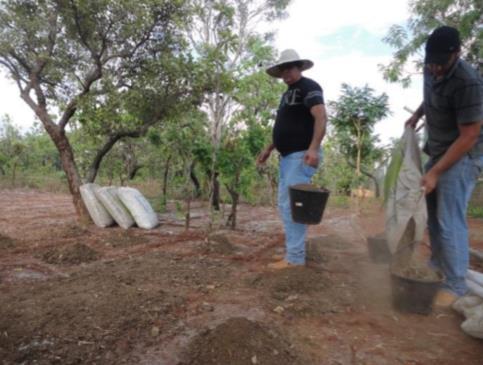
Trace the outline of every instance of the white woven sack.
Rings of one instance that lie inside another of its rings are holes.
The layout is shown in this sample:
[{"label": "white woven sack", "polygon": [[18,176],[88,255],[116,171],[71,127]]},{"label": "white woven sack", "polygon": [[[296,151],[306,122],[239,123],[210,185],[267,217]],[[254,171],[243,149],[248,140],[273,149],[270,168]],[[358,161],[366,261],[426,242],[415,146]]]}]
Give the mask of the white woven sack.
[{"label": "white woven sack", "polygon": [[95,191],[100,188],[97,184],[89,183],[83,184],[80,188],[80,193],[83,201],[92,219],[96,225],[103,228],[110,226],[114,224],[114,220],[107,210],[103,206],[96,196]]},{"label": "white woven sack", "polygon": [[474,308],[473,308],[467,319],[462,323],[461,328],[468,335],[476,338],[483,339],[483,304],[481,304]]},{"label": "white woven sack", "polygon": [[[404,132],[401,141],[403,148],[403,159],[401,168],[397,178],[397,183],[389,195],[386,205],[386,213],[385,230],[388,246],[392,254],[415,242],[418,243],[422,241],[426,225],[427,218],[426,201],[420,184],[423,173],[419,146],[418,148],[417,137],[414,129],[407,127]],[[411,231],[409,222],[414,222],[414,226]]]},{"label": "white woven sack", "polygon": [[474,308],[482,304],[483,304],[483,299],[478,296],[470,294],[468,294],[458,299],[452,304],[452,308],[457,312],[462,315],[466,318],[469,317],[470,314]]},{"label": "white woven sack", "polygon": [[114,219],[118,225],[125,229],[127,229],[135,224],[133,218],[121,201],[118,196],[116,187],[104,187],[96,190],[96,196],[101,202]]},{"label": "white woven sack", "polygon": [[159,223],[157,215],[154,211],[149,203],[139,190],[133,188],[127,187],[122,187],[118,189],[118,195],[120,199],[127,208],[134,218],[135,221],[138,226],[145,229],[151,229],[157,226]]}]

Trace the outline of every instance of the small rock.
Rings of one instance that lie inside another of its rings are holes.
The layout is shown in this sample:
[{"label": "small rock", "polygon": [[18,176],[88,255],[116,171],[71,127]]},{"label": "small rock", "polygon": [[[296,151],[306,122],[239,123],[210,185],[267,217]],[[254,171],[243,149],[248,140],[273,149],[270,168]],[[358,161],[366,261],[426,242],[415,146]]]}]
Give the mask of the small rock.
[{"label": "small rock", "polygon": [[279,314],[282,314],[283,313],[285,309],[281,306],[277,306],[277,307],[273,309],[273,311]]},{"label": "small rock", "polygon": [[151,329],[151,336],[153,337],[157,337],[159,335],[160,331],[159,327],[155,326],[154,325]]},{"label": "small rock", "polygon": [[203,302],[201,306],[201,308],[204,310],[202,311],[210,312],[214,311],[214,306],[206,302]]},{"label": "small rock", "polygon": [[217,287],[214,285],[208,285],[205,287],[209,290],[213,290]]},{"label": "small rock", "polygon": [[256,355],[254,355],[251,359],[252,364],[258,364],[258,360]]},{"label": "small rock", "polygon": [[298,295],[291,295],[285,299],[287,300],[285,301],[294,301],[298,299]]}]

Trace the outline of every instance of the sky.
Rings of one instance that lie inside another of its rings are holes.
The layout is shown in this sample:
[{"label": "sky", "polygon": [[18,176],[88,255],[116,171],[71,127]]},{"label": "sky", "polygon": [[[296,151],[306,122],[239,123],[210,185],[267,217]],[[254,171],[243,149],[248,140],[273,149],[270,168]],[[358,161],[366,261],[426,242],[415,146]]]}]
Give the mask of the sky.
[{"label": "sky", "polygon": [[271,26],[276,32],[276,47],[279,51],[289,48],[295,49],[301,58],[308,58],[314,62],[314,67],[304,72],[305,76],[312,78],[323,87],[325,100],[336,100],[340,95],[341,84],[346,83],[352,86],[362,87],[367,84],[374,89],[375,96],[385,92],[389,97],[389,106],[392,114],[377,124],[375,129],[383,144],[389,143],[390,138],[400,137],[403,132],[403,125],[410,115],[404,108],[416,109],[422,101],[422,75],[415,75],[411,87],[405,89],[398,84],[392,84],[384,81],[382,74],[378,69],[378,64],[388,64],[394,51],[381,40],[393,24],[405,25],[409,17],[408,0],[341,0],[333,1],[307,0],[294,0],[288,9],[289,17]]},{"label": "sky", "polygon": [[[289,17],[283,20],[271,23],[268,27],[276,32],[275,45],[279,51],[288,48],[296,49],[301,58],[308,58],[314,62],[314,67],[303,74],[314,79],[323,87],[325,101],[335,100],[339,97],[341,84],[346,83],[352,86],[363,86],[367,84],[374,89],[376,96],[384,92],[389,96],[389,104],[392,114],[375,126],[383,144],[388,143],[390,138],[402,135],[404,122],[410,115],[404,110],[405,106],[415,110],[422,100],[422,79],[420,75],[415,76],[411,87],[406,89],[397,84],[390,84],[383,80],[382,74],[378,69],[378,64],[388,64],[394,50],[381,41],[392,24],[404,24],[409,17],[408,8],[408,0],[340,0],[334,1],[310,0],[293,0],[288,9]],[[4,74],[0,74],[0,115],[9,114],[15,124],[24,130],[32,126],[35,119],[34,114],[23,101],[15,84],[7,79]]]}]

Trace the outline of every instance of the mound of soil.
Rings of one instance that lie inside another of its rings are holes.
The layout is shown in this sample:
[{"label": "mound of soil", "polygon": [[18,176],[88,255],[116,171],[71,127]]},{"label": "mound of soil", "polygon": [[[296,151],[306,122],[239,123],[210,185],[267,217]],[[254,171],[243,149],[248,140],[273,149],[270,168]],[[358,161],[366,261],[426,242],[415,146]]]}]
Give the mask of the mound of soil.
[{"label": "mound of soil", "polygon": [[182,365],[197,365],[218,364],[243,365],[252,364],[275,365],[292,365],[303,364],[291,348],[291,345],[283,338],[272,330],[265,328],[260,324],[243,318],[232,318],[211,330],[206,331],[196,337],[189,346],[187,356],[188,360]]},{"label": "mound of soil", "polygon": [[0,234],[0,250],[3,249],[7,249],[15,247],[16,244],[14,239],[11,238],[7,236]]},{"label": "mound of soil", "polygon": [[315,291],[321,292],[328,287],[331,281],[324,275],[324,272],[302,267],[296,267],[264,274],[253,281],[253,285],[259,288],[267,289],[272,297],[278,299],[282,299],[291,295],[298,294],[306,294]]},{"label": "mound of soil", "polygon": [[41,259],[45,262],[52,264],[74,265],[94,261],[98,259],[100,255],[99,256],[98,252],[85,245],[80,243],[76,243],[76,244],[65,247],[58,249],[56,248],[49,250],[42,255]]},{"label": "mound of soil", "polygon": [[235,246],[231,243],[229,239],[225,234],[220,233],[216,233],[208,236],[207,242],[203,247],[203,251],[207,253],[213,253],[223,255],[229,255],[233,254],[237,250]]}]

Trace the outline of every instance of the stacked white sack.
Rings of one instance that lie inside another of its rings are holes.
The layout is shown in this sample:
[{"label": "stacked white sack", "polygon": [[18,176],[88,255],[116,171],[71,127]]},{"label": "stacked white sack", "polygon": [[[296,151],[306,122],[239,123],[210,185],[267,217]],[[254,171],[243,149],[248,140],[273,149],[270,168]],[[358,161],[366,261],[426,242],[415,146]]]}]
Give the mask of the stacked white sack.
[{"label": "stacked white sack", "polygon": [[136,189],[128,187],[122,187],[118,189],[118,197],[127,208],[133,217],[137,225],[141,228],[147,229],[151,229],[157,226],[159,222],[157,215],[154,211],[149,203],[143,195]]},{"label": "stacked white sack", "polygon": [[453,305],[453,309],[464,316],[467,319],[462,323],[461,328],[468,335],[473,337],[483,339],[483,274],[472,270],[468,270],[466,281],[470,293],[457,300]]},{"label": "stacked white sack", "polygon": [[99,200],[96,195],[96,190],[101,188],[96,184],[88,183],[84,184],[80,187],[80,193],[84,203],[92,219],[97,226],[104,228],[110,226],[114,224],[114,220],[112,217]]},{"label": "stacked white sack", "polygon": [[118,196],[116,187],[104,187],[96,190],[96,196],[101,202],[114,219],[118,225],[125,229],[127,229],[135,224],[133,218],[121,201]]}]

